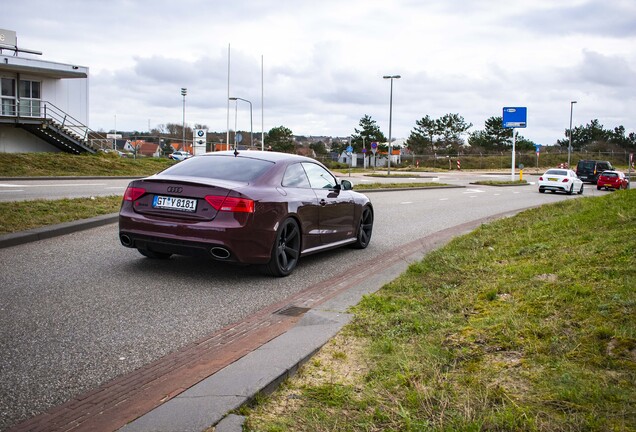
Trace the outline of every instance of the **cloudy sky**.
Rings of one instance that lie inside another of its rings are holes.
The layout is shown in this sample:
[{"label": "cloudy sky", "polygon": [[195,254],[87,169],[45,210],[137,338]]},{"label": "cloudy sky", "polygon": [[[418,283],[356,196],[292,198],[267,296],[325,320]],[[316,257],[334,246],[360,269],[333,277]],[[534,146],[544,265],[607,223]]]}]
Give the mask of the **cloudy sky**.
[{"label": "cloudy sky", "polygon": [[[261,130],[261,111],[265,131],[282,124],[298,135],[346,136],[353,133],[363,115],[370,115],[388,136],[390,83],[381,76],[399,74],[402,78],[394,81],[392,137],[407,138],[417,120],[428,114],[435,119],[447,113],[458,113],[475,126],[470,131],[483,129],[486,118],[502,115],[503,106],[528,107],[528,127],[519,133],[537,143],[548,145],[563,137],[570,120],[570,101],[575,101],[573,117],[574,127],[598,118],[607,130],[623,124],[628,132],[636,131],[636,2],[632,0],[199,0],[24,0],[3,2],[0,28],[16,31],[20,47],[44,52],[41,59],[84,66],[90,69],[90,128],[97,130],[146,130],[159,124],[181,123],[183,103],[180,88],[187,87],[186,124],[206,124],[212,132],[227,130],[228,50],[230,59],[230,95],[252,101],[254,132]],[[239,130],[249,130],[249,105],[239,101],[236,121]],[[235,102],[230,103],[230,129],[234,129]],[[261,87],[264,91],[264,111],[261,110]]]}]

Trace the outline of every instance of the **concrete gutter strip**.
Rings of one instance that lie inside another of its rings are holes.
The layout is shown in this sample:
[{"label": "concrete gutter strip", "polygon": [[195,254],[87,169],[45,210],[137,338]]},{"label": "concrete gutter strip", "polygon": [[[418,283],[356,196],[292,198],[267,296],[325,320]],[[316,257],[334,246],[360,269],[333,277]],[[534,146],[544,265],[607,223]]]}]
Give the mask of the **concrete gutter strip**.
[{"label": "concrete gutter strip", "polygon": [[0,236],[0,248],[4,248],[68,234],[117,222],[118,220],[118,213],[103,215],[92,218],[41,227]]},{"label": "concrete gutter strip", "polygon": [[[344,325],[350,321],[351,315],[345,313],[320,310],[309,310],[294,328],[252,352],[143,416],[121,428],[119,432],[200,432],[222,421],[227,414],[255,398],[258,393],[270,393],[281,383],[296,372],[299,367],[314,355],[316,351],[338,333]],[[222,430],[233,431],[241,431],[242,418],[235,415],[222,424]]]}]

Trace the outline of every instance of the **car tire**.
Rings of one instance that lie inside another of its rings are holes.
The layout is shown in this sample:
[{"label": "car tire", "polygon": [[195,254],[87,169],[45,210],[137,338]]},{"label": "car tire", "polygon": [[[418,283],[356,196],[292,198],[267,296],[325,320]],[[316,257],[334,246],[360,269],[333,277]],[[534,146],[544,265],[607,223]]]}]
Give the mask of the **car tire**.
[{"label": "car tire", "polygon": [[359,224],[356,242],[352,246],[353,248],[360,249],[365,249],[370,242],[372,234],[374,217],[372,209],[369,206],[365,206],[362,211],[362,213]]},{"label": "car tire", "polygon": [[577,194],[581,195],[582,193],[583,195],[584,190],[584,186],[582,183],[580,189]]},{"label": "car tire", "polygon": [[143,249],[139,248],[138,250],[140,254],[148,258],[153,259],[169,259],[172,254],[153,251],[147,249]]},{"label": "car tire", "polygon": [[539,188],[539,193],[544,193],[545,191],[545,189]]},{"label": "car tire", "polygon": [[573,193],[573,185],[574,187],[573,183],[570,188],[567,192],[568,195],[572,195]]},{"label": "car tire", "polygon": [[300,255],[301,241],[301,235],[299,227],[294,218],[286,218],[280,225],[277,231],[275,241],[273,246],[270,260],[267,266],[268,272],[274,276],[283,277],[287,276],[292,273],[297,264]]},{"label": "car tire", "polygon": [[597,190],[601,190],[601,187],[597,185],[596,189],[597,187]]}]

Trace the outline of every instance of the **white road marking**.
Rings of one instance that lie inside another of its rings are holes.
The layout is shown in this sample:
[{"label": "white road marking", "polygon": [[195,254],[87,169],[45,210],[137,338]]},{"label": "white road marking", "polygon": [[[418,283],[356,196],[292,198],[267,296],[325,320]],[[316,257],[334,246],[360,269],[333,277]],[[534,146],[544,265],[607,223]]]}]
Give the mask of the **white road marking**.
[{"label": "white road marking", "polygon": [[23,187],[27,188],[40,187],[63,187],[86,186],[106,186],[106,183],[66,183],[64,184],[34,184],[22,185],[4,184],[0,184],[0,187]]}]

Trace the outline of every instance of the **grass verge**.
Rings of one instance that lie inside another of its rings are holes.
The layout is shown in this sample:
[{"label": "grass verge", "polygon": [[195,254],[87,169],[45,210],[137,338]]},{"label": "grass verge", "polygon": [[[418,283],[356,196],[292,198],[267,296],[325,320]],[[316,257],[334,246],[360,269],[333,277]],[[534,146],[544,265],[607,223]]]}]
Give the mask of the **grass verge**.
[{"label": "grass verge", "polygon": [[470,184],[480,185],[495,186],[504,186],[523,185],[527,185],[528,183],[527,181],[523,180],[507,180],[509,181],[501,180],[486,180],[482,181],[476,181]]},{"label": "grass verge", "polygon": [[636,191],[628,190],[600,197],[571,200],[522,212],[516,216],[485,225],[470,234],[458,238],[414,264],[404,274],[352,308],[355,319],[273,395],[260,398],[255,407],[241,411],[247,415],[246,429],[252,431],[452,431],[456,430],[541,431],[636,431],[636,258]]},{"label": "grass verge", "polygon": [[122,201],[122,196],[115,196],[53,200],[40,200],[9,202],[0,202],[0,235],[66,222],[94,217],[101,215],[118,212]]},{"label": "grass verge", "polygon": [[442,187],[449,186],[448,184],[436,182],[407,182],[403,183],[362,183],[354,185],[354,190],[384,189],[409,188],[415,188],[422,187],[420,188],[435,187]]},{"label": "grass verge", "polygon": [[106,153],[74,155],[66,153],[0,153],[0,177],[55,176],[145,176],[154,174],[174,164],[172,160],[164,158],[142,158],[136,159],[122,158],[113,153]]}]

